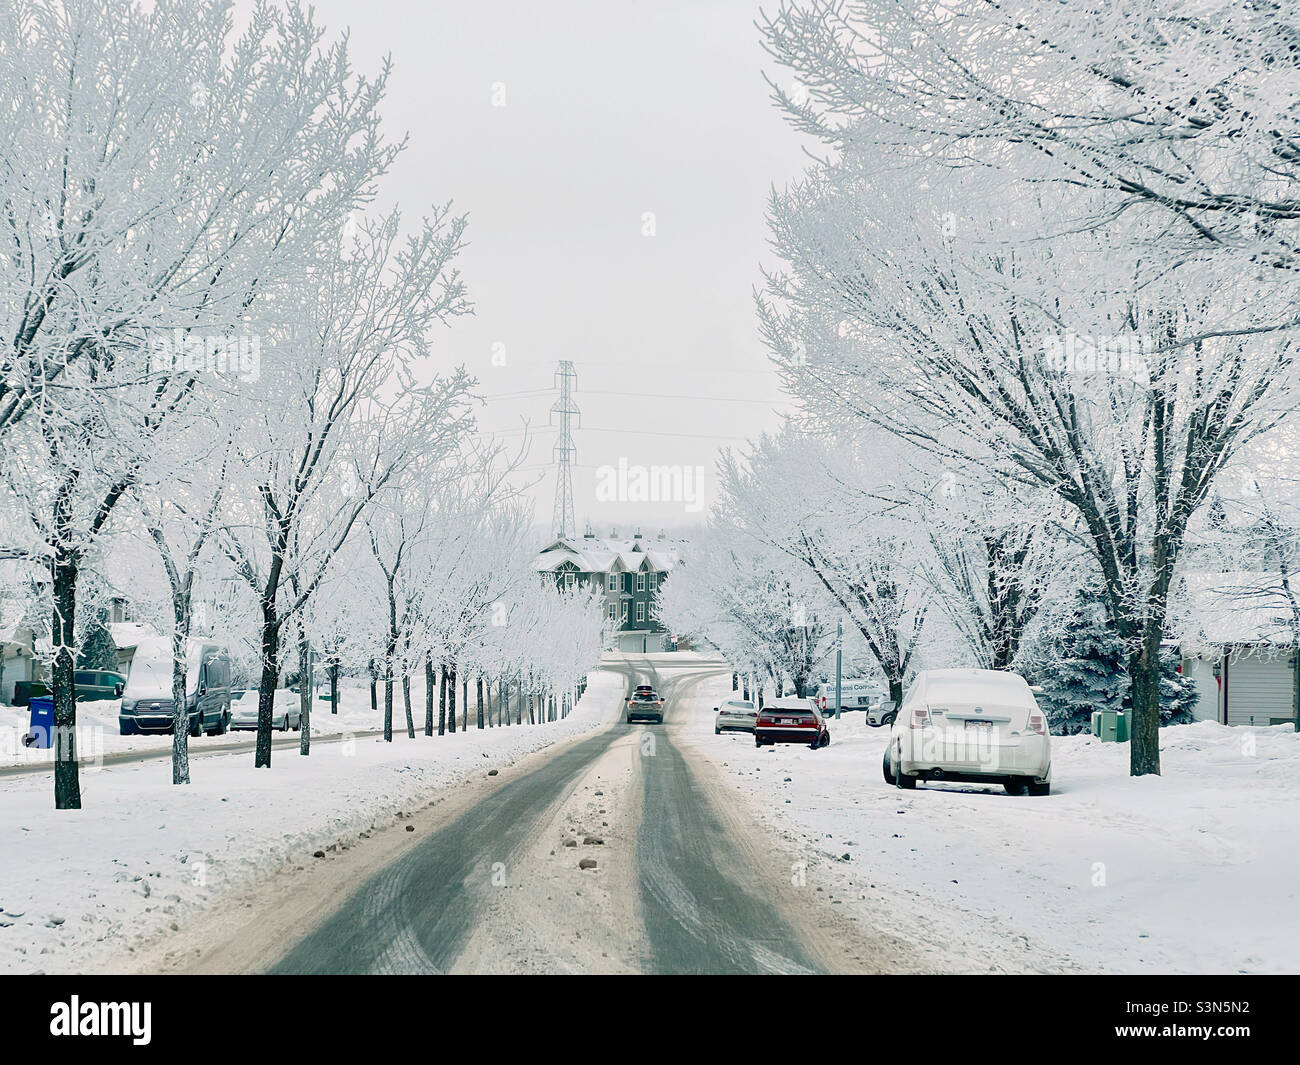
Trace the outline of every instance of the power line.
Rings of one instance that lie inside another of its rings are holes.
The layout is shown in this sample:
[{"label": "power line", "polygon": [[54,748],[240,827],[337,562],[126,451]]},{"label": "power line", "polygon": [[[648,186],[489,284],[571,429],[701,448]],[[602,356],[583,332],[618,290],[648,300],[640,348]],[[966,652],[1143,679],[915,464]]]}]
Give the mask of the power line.
[{"label": "power line", "polygon": [[766,405],[792,402],[791,397],[782,397],[774,399],[761,399],[707,395],[650,393],[643,392],[584,389],[582,395],[598,395],[664,399],[691,399],[718,402],[744,403]]}]

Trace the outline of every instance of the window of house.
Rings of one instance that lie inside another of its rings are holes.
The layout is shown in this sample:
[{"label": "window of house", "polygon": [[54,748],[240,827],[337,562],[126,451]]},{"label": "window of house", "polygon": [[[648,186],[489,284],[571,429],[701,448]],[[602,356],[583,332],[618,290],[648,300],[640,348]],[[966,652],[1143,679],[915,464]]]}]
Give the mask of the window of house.
[{"label": "window of house", "polygon": [[638,573],[636,576],[636,592],[644,592],[646,589],[646,573]]},{"label": "window of house", "polygon": [[567,571],[564,576],[564,581],[566,588],[571,588],[574,586],[576,577],[574,571]]},{"label": "window of house", "polygon": [[656,591],[657,587],[657,573],[649,573],[647,576],[647,587],[652,592]]},{"label": "window of house", "polygon": [[616,617],[616,604],[612,602],[608,604],[608,618],[610,621],[614,621]]},{"label": "window of house", "polygon": [[618,587],[618,575],[612,572],[607,575],[607,591],[612,592],[617,591]]},{"label": "window of house", "polygon": [[642,601],[636,603],[636,618],[637,622],[645,622],[645,603]]},{"label": "window of house", "polygon": [[622,603],[621,620],[624,622],[626,622],[628,618],[628,604],[626,601]]}]

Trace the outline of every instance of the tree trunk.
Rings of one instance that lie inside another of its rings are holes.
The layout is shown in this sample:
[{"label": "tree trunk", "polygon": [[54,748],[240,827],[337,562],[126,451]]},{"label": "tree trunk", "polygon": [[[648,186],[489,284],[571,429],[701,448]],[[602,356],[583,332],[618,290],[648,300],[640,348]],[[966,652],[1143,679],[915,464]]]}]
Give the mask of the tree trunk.
[{"label": "tree trunk", "polygon": [[1131,690],[1130,755],[1130,772],[1132,776],[1160,774],[1159,742],[1160,680],[1160,627],[1153,625],[1146,627],[1141,648],[1129,658],[1129,669]]},{"label": "tree trunk", "polygon": [[[81,797],[75,739],[76,715],[75,691],[74,626],[79,563],[77,557],[59,544],[51,564],[53,599],[52,631],[55,656],[51,666],[51,686],[54,708],[54,735],[50,738],[55,750],[54,773],[55,808],[61,810],[81,809]],[[64,504],[62,494],[56,506],[56,514],[65,509],[70,511],[70,503]]]},{"label": "tree trunk", "polygon": [[485,728],[484,696],[483,680],[481,676],[476,679],[477,713],[477,727],[480,731]]},{"label": "tree trunk", "polygon": [[889,697],[896,710],[901,707],[903,698],[903,683],[901,679],[897,678],[889,678]]},{"label": "tree trunk", "polygon": [[187,695],[187,649],[189,625],[189,614],[188,605],[180,594],[173,593],[174,622],[172,645],[173,736],[172,751],[173,785],[190,784],[190,777],[188,751],[189,723],[186,703]]},{"label": "tree trunk", "polygon": [[310,754],[310,724],[313,694],[311,683],[311,652],[310,641],[306,633],[300,633],[299,642],[299,649],[300,755],[306,756]]},{"label": "tree trunk", "polygon": [[468,713],[469,709],[468,686],[468,679],[466,676],[462,682],[462,731],[468,731]]},{"label": "tree trunk", "polygon": [[447,700],[448,678],[445,666],[439,666],[439,715],[438,734],[441,736],[445,734],[447,717]]},{"label": "tree trunk", "polygon": [[406,719],[408,738],[415,739],[415,731],[410,686],[410,675],[404,669],[402,674],[401,681]]},{"label": "tree trunk", "polygon": [[390,669],[386,674],[384,680],[384,738],[386,742],[392,742],[393,698],[394,687]]},{"label": "tree trunk", "polygon": [[259,688],[258,717],[255,757],[255,768],[263,768],[271,766],[271,746],[274,697],[279,677],[278,667],[279,627],[274,597],[262,599],[262,672]]},{"label": "tree trunk", "polygon": [[340,664],[337,660],[333,660],[330,665],[329,675],[330,681],[332,714],[338,714],[339,692],[339,680]]},{"label": "tree trunk", "polygon": [[372,711],[378,710],[377,689],[377,673],[373,659],[371,659],[368,668],[370,676],[370,687],[371,705]]},{"label": "tree trunk", "polygon": [[434,712],[434,692],[435,686],[434,669],[431,654],[427,654],[425,661],[426,702],[425,731],[425,736],[433,736]]},{"label": "tree trunk", "polygon": [[448,702],[447,711],[448,731],[453,734],[456,732],[456,697],[457,671],[454,663],[448,675]]}]

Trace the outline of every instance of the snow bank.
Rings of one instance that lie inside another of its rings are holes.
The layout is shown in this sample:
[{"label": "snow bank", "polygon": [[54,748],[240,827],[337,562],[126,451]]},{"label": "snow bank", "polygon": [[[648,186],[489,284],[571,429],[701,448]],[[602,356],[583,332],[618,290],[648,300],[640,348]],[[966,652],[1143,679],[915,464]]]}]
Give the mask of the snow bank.
[{"label": "snow bank", "polygon": [[1127,744],[1103,744],[1089,736],[1053,737],[1053,795],[1041,798],[1007,796],[1001,788],[923,784],[913,793],[884,785],[880,765],[889,730],[870,728],[856,712],[831,723],[833,745],[816,753],[800,746],[757,750],[748,734],[713,735],[711,707],[731,690],[729,680],[701,690],[691,727],[694,742],[808,864],[808,883],[820,885],[863,921],[889,930],[922,947],[939,966],[1005,971],[1077,970],[1107,972],[1293,972],[1300,968],[1300,924],[1291,919],[1300,872],[1300,737],[1287,727],[1248,729],[1204,722],[1161,730],[1163,776],[1130,778]]},{"label": "snow bank", "polygon": [[[410,740],[401,731],[390,745],[373,736],[316,746],[309,758],[277,749],[270,770],[254,770],[251,750],[192,761],[192,785],[172,787],[168,758],[82,771],[83,810],[54,812],[50,779],[44,772],[0,778],[0,973],[83,970],[96,958],[122,949],[135,938],[185,924],[186,915],[249,887],[288,862],[309,858],[314,850],[383,823],[442,788],[599,725],[621,711],[622,677],[604,671],[591,674],[588,690],[568,719],[542,725],[511,726]],[[375,727],[366,689],[356,689],[365,699],[363,712],[351,717],[346,694],[339,718]]]}]

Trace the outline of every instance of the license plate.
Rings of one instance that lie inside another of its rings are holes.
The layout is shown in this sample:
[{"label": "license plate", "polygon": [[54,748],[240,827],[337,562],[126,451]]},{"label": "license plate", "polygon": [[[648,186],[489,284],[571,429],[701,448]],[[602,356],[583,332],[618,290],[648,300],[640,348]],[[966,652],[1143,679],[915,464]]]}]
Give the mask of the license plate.
[{"label": "license plate", "polygon": [[989,721],[971,720],[969,719],[965,721],[965,727],[967,730],[980,731],[992,731],[993,722]]}]

